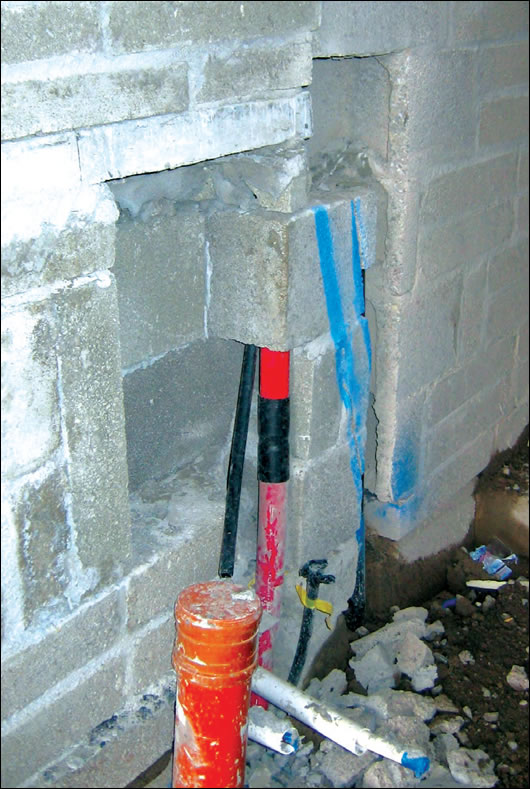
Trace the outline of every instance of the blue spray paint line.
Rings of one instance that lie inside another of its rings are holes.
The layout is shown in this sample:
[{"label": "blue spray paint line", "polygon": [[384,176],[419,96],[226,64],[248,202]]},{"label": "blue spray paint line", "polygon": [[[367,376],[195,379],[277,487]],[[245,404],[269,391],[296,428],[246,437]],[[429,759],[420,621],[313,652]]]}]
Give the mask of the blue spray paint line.
[{"label": "blue spray paint line", "polygon": [[355,314],[358,319],[365,314],[364,289],[362,272],[360,251],[356,220],[356,213],[353,201],[351,201],[352,246],[353,282],[354,280],[354,304]]},{"label": "blue spray paint line", "polygon": [[[345,311],[336,268],[332,234],[327,210],[320,205],[314,209],[316,231],[321,269],[331,334],[335,349],[337,380],[340,395],[348,415],[348,434],[350,450],[350,464],[360,512],[360,524],[356,532],[357,541],[359,546],[356,586],[352,600],[358,596],[364,601],[364,521],[362,509],[363,492],[365,415],[368,397],[367,384],[369,378],[364,381],[356,372],[353,353],[352,329],[345,320]],[[368,364],[368,377],[371,364],[371,353],[368,326],[364,313],[364,294],[359,243],[356,228],[356,212],[352,201],[351,206],[352,238],[352,270],[354,286],[353,304],[354,310],[354,329],[360,326]]]}]

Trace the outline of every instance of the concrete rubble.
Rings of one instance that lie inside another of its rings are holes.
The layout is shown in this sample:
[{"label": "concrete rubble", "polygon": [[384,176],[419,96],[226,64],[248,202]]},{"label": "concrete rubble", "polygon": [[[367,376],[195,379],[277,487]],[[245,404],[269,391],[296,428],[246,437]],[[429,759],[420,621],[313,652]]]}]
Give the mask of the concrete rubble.
[{"label": "concrete rubble", "polygon": [[[393,621],[373,633],[359,627],[360,637],[351,644],[354,654],[350,661],[358,682],[368,694],[347,692],[346,673],[336,668],[321,680],[313,678],[306,690],[309,695],[340,710],[343,714],[379,736],[411,753],[426,755],[430,761],[430,769],[419,779],[411,770],[367,750],[357,756],[324,737],[318,746],[301,736],[301,747],[288,757],[249,740],[245,786],[254,789],[267,787],[494,787],[497,781],[492,760],[483,751],[462,747],[466,740],[460,733],[465,721],[452,701],[436,690],[437,671],[433,654],[427,643],[445,632],[440,621],[426,625],[427,609],[412,607],[394,612]],[[297,724],[282,711],[271,707],[277,719],[285,721],[286,729]],[[413,691],[394,690],[403,674],[410,679]],[[422,695],[422,691],[430,691],[432,695]]]}]

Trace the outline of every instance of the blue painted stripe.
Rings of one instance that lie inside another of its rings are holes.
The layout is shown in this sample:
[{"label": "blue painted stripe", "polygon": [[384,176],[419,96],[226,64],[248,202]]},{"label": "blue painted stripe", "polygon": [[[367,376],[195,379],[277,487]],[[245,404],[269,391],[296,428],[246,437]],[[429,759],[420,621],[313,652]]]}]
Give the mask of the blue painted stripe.
[{"label": "blue painted stripe", "polygon": [[[353,354],[352,329],[347,322],[336,267],[332,232],[328,213],[324,207],[320,206],[314,209],[316,231],[321,270],[331,335],[335,348],[337,382],[341,398],[348,415],[348,434],[350,450],[350,465],[359,507],[362,507],[364,462],[364,439],[368,383],[366,376],[364,381],[356,372]],[[353,304],[355,316],[355,326],[360,324],[368,362],[368,376],[371,362],[371,355],[367,320],[363,317],[364,307],[364,298],[360,256],[355,220],[355,210],[352,202],[352,270],[354,282]],[[364,522],[361,510],[360,523],[356,533],[359,544],[364,550]]]},{"label": "blue painted stripe", "polygon": [[353,281],[354,283],[354,302],[355,313],[358,319],[365,314],[364,291],[360,251],[356,220],[356,212],[354,202],[351,201],[352,246]]}]

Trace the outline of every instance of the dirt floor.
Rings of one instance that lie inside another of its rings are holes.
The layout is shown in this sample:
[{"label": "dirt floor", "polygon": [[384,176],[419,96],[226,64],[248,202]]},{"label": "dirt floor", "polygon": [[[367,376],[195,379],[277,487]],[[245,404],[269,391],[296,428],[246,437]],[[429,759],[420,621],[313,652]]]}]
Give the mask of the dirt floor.
[{"label": "dirt floor", "polygon": [[[497,787],[527,787],[529,783],[528,755],[529,735],[528,681],[525,690],[515,690],[506,679],[513,666],[523,667],[528,678],[529,665],[528,558],[519,555],[517,563],[509,562],[512,572],[511,579],[526,579],[505,586],[497,592],[471,591],[465,581],[472,579],[491,579],[461,547],[448,555],[438,556],[435,563],[428,561],[416,567],[415,584],[410,585],[410,575],[407,597],[400,605],[420,604],[429,610],[428,621],[442,620],[446,633],[430,646],[437,660],[439,683],[443,693],[453,701],[466,723],[458,736],[465,747],[482,749],[493,759],[498,780]],[[520,496],[522,506],[528,506],[528,436],[526,432],[513,451],[497,456],[479,479],[476,494],[489,496],[494,491],[498,495]],[[390,614],[382,616],[382,601],[376,597],[376,603],[369,611],[365,626],[374,631],[391,618]],[[422,582],[426,588],[439,586],[440,579],[446,575],[441,591],[420,601]],[[353,672],[345,661],[351,690],[360,691]],[[503,530],[503,524],[498,522],[498,530],[507,541],[512,534]],[[410,681],[403,679],[397,689],[410,690]],[[528,556],[528,535],[522,529]],[[472,528],[468,542],[472,544],[475,535]]]}]

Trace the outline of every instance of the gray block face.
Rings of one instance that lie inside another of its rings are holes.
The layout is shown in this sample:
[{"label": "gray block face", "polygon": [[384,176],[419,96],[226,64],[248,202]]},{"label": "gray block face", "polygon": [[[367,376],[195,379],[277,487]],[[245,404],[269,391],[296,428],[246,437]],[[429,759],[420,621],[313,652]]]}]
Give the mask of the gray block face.
[{"label": "gray block face", "polygon": [[228,437],[237,399],[242,353],[242,347],[237,343],[211,339],[207,341],[198,341],[180,350],[171,352],[145,369],[139,369],[125,376],[123,382],[126,422],[129,483],[132,491],[148,479],[159,479],[173,473],[195,459],[202,453],[208,456],[218,453]]},{"label": "gray block face", "polygon": [[101,34],[98,4],[93,2],[47,2],[43,3],[22,3],[15,6],[2,5],[2,41],[1,50],[3,63],[16,63],[67,54],[73,51],[86,52],[95,52],[101,47]]},{"label": "gray block face", "polygon": [[[388,110],[391,86],[388,73],[376,59],[351,58],[339,61],[330,59],[315,60],[313,64],[313,79],[311,90],[314,124],[314,134],[307,143],[312,167],[317,167],[323,152],[343,151],[348,145],[355,151],[371,151],[386,160],[388,152]],[[324,6],[344,6],[352,3],[325,3]]]},{"label": "gray block face", "polygon": [[[336,444],[338,439],[342,410],[342,405],[337,383],[336,370],[335,351],[330,337],[326,335],[308,346],[296,350],[292,355],[290,379],[291,394],[291,416],[290,451],[293,458],[304,460],[318,457],[323,452]],[[320,344],[321,352],[317,356],[317,344]]]},{"label": "gray block face", "polygon": [[113,52],[135,52],[157,48],[164,49],[189,41],[208,42],[237,38],[241,39],[291,34],[316,28],[318,21],[318,6],[313,2],[270,2],[265,6],[259,2],[245,6],[242,14],[239,2],[210,2],[207,7],[181,2],[169,4],[157,1],[146,5],[142,2],[129,2],[126,15],[120,2],[112,2],[110,6],[109,27]]},{"label": "gray block face", "polygon": [[[245,213],[227,211],[214,214],[208,219],[207,231],[212,269],[210,306],[208,313],[209,330],[215,334],[275,350],[288,350],[311,341],[328,331],[329,323],[320,267],[320,258],[315,226],[314,208],[292,215],[258,211]],[[350,320],[354,293],[352,269],[352,200],[356,201],[358,195],[364,211],[363,189],[348,196],[326,200],[319,195],[311,195],[311,202],[317,209],[319,202],[328,212],[337,280],[340,285],[346,321]],[[361,253],[372,259],[374,243],[370,232]]]},{"label": "gray block face", "polygon": [[479,354],[475,359],[466,361],[465,365],[436,383],[429,398],[429,424],[433,425],[446,417],[464,403],[483,389],[499,381],[505,382],[509,376],[513,365],[515,342],[515,338],[510,336],[500,340],[489,347],[486,353]]},{"label": "gray block face", "polygon": [[308,464],[293,462],[291,466],[291,474],[288,492],[288,498],[290,533],[288,537],[288,561],[290,565],[298,567],[310,558],[319,558],[326,556],[331,547],[353,538],[360,524],[358,519],[360,503],[356,499],[356,493],[350,463],[350,446],[345,445],[335,447]]},{"label": "gray block face", "polygon": [[204,68],[201,88],[197,96],[198,103],[233,98],[239,101],[242,97],[261,95],[272,90],[285,89],[308,85],[311,81],[312,55],[310,42],[279,44],[272,46],[237,50],[224,57],[216,54],[209,55]]},{"label": "gray block face", "polygon": [[510,336],[515,336],[522,325],[526,324],[529,306],[528,285],[528,260],[527,256],[517,254],[512,260],[512,264],[515,268],[517,275],[506,279],[506,285],[490,294],[486,306],[486,342],[490,344],[503,337]]},{"label": "gray block face", "polygon": [[478,77],[481,90],[484,95],[496,90],[517,85],[525,85],[528,81],[528,47],[526,43],[520,42],[490,47],[478,52]]},{"label": "gray block face", "polygon": [[54,685],[98,655],[103,653],[114,645],[122,631],[124,622],[122,597],[123,591],[114,591],[97,602],[82,610],[74,617],[63,624],[44,639],[2,662],[2,718],[6,719],[35,700]]},{"label": "gray block face", "polygon": [[479,142],[481,146],[495,145],[512,141],[523,140],[528,136],[528,97],[510,97],[498,99],[486,105],[482,110],[480,119]]},{"label": "gray block face", "polygon": [[2,139],[18,138],[38,133],[50,133],[58,131],[182,111],[188,108],[188,93],[187,64],[177,62],[167,67],[73,75],[49,80],[28,80],[23,82],[7,83],[2,87]]},{"label": "gray block face", "polygon": [[458,328],[457,349],[457,359],[464,361],[476,357],[482,349],[484,329],[485,307],[487,300],[487,265],[483,263],[464,276]]},{"label": "gray block face", "polygon": [[[190,584],[211,579],[217,572],[224,516],[225,491],[219,489],[211,478],[200,475],[193,468],[189,467],[176,474],[174,492],[169,501],[167,520],[153,527],[153,520],[138,519],[133,526],[133,538],[139,555],[148,551],[152,554],[148,561],[139,564],[129,580],[127,588],[127,629],[140,638],[147,634],[138,630],[158,617],[160,624],[173,616],[175,601],[181,590]],[[159,579],[166,579],[162,584]]]},{"label": "gray block face", "polygon": [[158,211],[147,221],[121,221],[117,226],[115,275],[117,284],[120,319],[121,368],[128,368],[145,360],[151,359],[177,347],[204,336],[205,280],[206,269],[205,252],[204,219],[197,209],[176,209],[173,203],[163,199],[156,207]]},{"label": "gray block face", "polygon": [[513,2],[493,3],[487,2],[459,3],[455,5],[453,20],[453,27],[455,38],[459,41],[484,41],[508,37],[519,33],[528,28],[528,4],[524,2]]},{"label": "gray block face", "polygon": [[402,308],[402,329],[400,338],[401,354],[401,363],[399,367],[399,394],[403,396],[414,393],[427,383],[433,382],[454,366],[456,358],[456,342],[462,284],[460,272],[455,272],[454,276],[441,280],[435,284],[428,293],[412,295],[406,298]]},{"label": "gray block face", "polygon": [[374,55],[397,51],[419,44],[434,44],[443,39],[446,32],[447,8],[444,2],[336,2],[324,1],[322,5],[322,22],[317,34],[314,53],[316,57],[328,57],[336,55]]},{"label": "gray block face", "polygon": [[3,474],[12,477],[35,470],[44,463],[60,443],[60,422],[59,399],[57,388],[57,364],[55,348],[57,339],[57,330],[53,314],[53,306],[47,301],[6,309],[2,317],[2,462]]},{"label": "gray block face", "polygon": [[421,223],[440,223],[450,219],[458,219],[465,213],[475,213],[484,206],[510,199],[514,192],[516,181],[517,154],[511,153],[493,158],[489,160],[461,168],[431,181],[422,200],[420,218]]},{"label": "gray block face", "polygon": [[430,280],[461,268],[464,262],[467,266],[493,248],[502,246],[508,242],[512,231],[514,219],[513,205],[509,203],[502,203],[467,216],[463,219],[459,218],[446,224],[433,226],[424,226],[420,228],[418,247],[418,264],[425,276]]},{"label": "gray block face", "polygon": [[[2,247],[2,292],[4,297],[24,292],[31,288],[53,283],[62,279],[72,279],[82,274],[92,273],[96,268],[111,268],[114,260],[115,227],[114,222],[118,215],[118,211],[106,187],[97,187],[93,189],[94,213],[90,211],[84,215],[82,211],[72,210],[68,216],[63,226],[56,228],[46,222],[37,237],[23,240],[16,238],[9,244]],[[94,221],[96,210],[102,221]]]},{"label": "gray block face", "polygon": [[142,637],[138,637],[135,641],[134,652],[132,659],[133,684],[132,691],[135,695],[144,693],[148,687],[164,681],[169,684],[175,681],[175,675],[172,665],[172,652],[175,639],[175,621],[172,612],[168,619],[160,625],[151,630]]},{"label": "gray block face", "polygon": [[114,279],[107,273],[102,273],[97,280],[57,293],[55,297],[60,334],[57,344],[57,352],[60,362],[59,385],[62,401],[62,415],[69,456],[68,465],[69,486],[71,495],[71,515],[75,530],[75,542],[79,560],[84,569],[80,575],[78,595],[120,578],[130,559],[130,534],[124,423],[119,352],[117,301]]},{"label": "gray block face", "polygon": [[88,677],[80,675],[76,683],[48,705],[42,705],[41,709],[24,723],[7,731],[2,738],[2,784],[8,786],[19,786],[69,747],[74,745],[98,723],[107,719],[124,705],[125,666],[123,658],[119,657],[110,660]]},{"label": "gray block face", "polygon": [[[208,319],[209,329],[212,333],[275,350],[285,350],[316,337],[326,329],[322,289],[319,283],[318,261],[312,211],[297,215],[291,225],[290,218],[280,214],[223,212],[212,215],[208,221],[209,252],[212,264],[211,297]],[[301,286],[303,281],[306,294],[303,303],[297,305],[294,289]],[[289,325],[291,319],[297,328],[296,341]],[[305,316],[301,327],[297,319],[302,311]],[[306,283],[312,281],[316,284],[309,292]],[[298,313],[293,317],[288,309],[291,305]],[[294,271],[295,266],[302,270]]]},{"label": "gray block face", "polygon": [[[451,154],[470,152],[474,150],[476,130],[473,114],[469,111],[474,95],[472,54],[464,51],[437,52],[428,58],[414,54],[396,60],[395,81],[404,76],[407,82],[408,104],[406,110],[409,119],[403,125],[403,135],[407,138],[411,152],[429,151],[430,162],[447,159],[447,141],[451,140]],[[400,118],[396,119],[396,135]],[[384,60],[392,61],[391,57]]]},{"label": "gray block face", "polygon": [[68,488],[64,469],[58,467],[39,481],[29,480],[18,492],[18,502],[15,511],[15,521],[19,542],[20,569],[22,580],[24,607],[24,620],[26,625],[32,624],[35,616],[46,605],[57,605],[59,600],[64,607],[64,596],[68,594],[68,588],[71,581],[68,564],[68,552],[70,535],[65,504],[65,496]]}]

